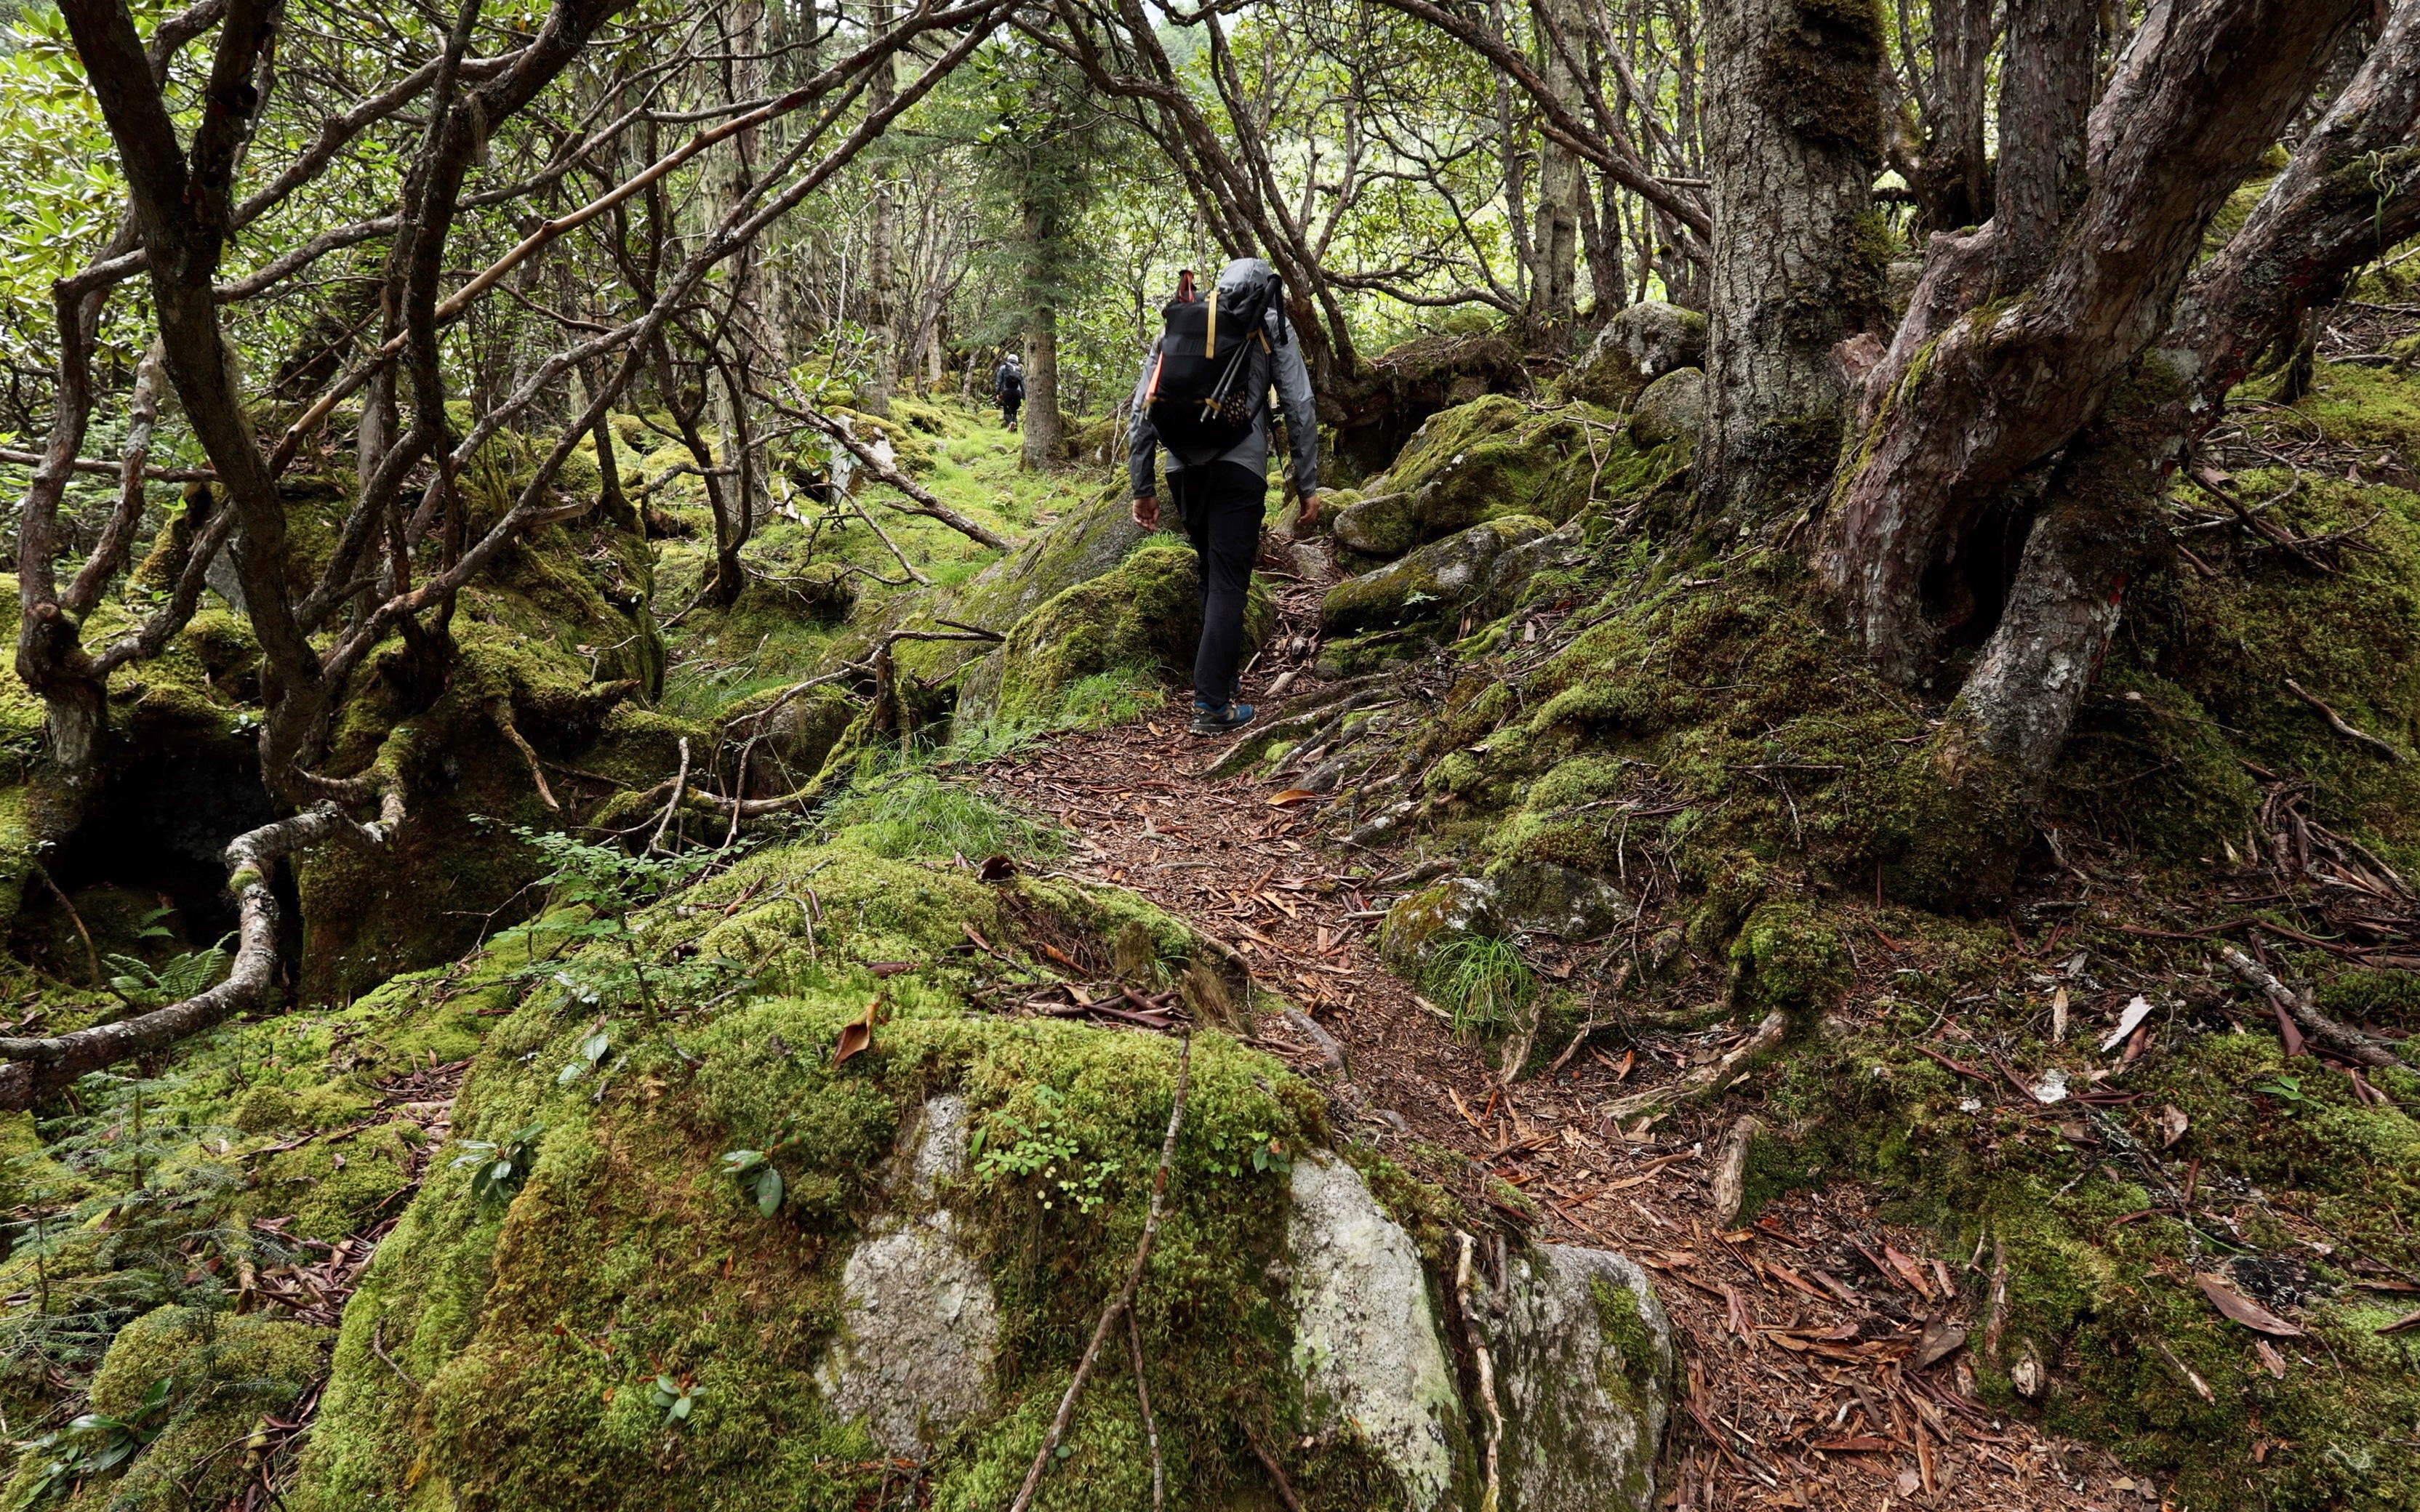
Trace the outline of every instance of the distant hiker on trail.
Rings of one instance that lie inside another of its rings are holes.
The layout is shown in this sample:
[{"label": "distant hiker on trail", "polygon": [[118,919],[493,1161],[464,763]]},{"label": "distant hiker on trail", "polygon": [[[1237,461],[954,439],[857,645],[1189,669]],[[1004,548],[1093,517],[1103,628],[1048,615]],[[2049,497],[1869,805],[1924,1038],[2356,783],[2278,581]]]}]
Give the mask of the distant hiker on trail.
[{"label": "distant hiker on trail", "polygon": [[1019,358],[1014,353],[1009,353],[995,371],[994,383],[995,396],[1001,407],[1004,427],[1014,431],[1017,428],[1018,414],[1025,393],[1025,381]]},{"label": "distant hiker on trail", "polygon": [[1134,519],[1150,529],[1160,521],[1154,471],[1158,449],[1166,448],[1168,487],[1199,559],[1202,626],[1194,671],[1194,734],[1218,734],[1243,727],[1255,716],[1253,706],[1233,702],[1244,614],[1265,508],[1271,432],[1269,393],[1274,384],[1285,419],[1302,526],[1314,521],[1318,511],[1318,446],[1315,404],[1308,369],[1284,313],[1281,285],[1272,265],[1260,258],[1239,258],[1227,265],[1206,301],[1196,292],[1192,270],[1182,271],[1177,294],[1164,308],[1164,328],[1146,358],[1134,400],[1129,461]]}]

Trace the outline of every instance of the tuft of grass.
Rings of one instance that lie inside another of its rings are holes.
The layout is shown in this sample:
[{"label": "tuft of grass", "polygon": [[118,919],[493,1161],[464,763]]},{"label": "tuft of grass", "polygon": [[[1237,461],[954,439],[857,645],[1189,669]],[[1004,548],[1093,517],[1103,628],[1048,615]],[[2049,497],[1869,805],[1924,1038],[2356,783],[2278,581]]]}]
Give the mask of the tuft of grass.
[{"label": "tuft of grass", "polygon": [[1515,1011],[1527,1005],[1540,990],[1536,975],[1510,943],[1493,937],[1468,936],[1453,939],[1438,949],[1422,973],[1422,986],[1450,1012],[1457,1033],[1484,1033],[1502,1026]]},{"label": "tuft of grass", "polygon": [[1136,719],[1166,703],[1166,693],[1155,671],[1145,668],[1114,669],[1078,680],[1065,690],[1059,725],[1078,730],[1099,730]]},{"label": "tuft of grass", "polygon": [[1064,842],[1053,828],[962,782],[953,781],[922,767],[910,766],[865,780],[832,805],[824,817],[828,834],[853,841],[878,856],[892,858],[965,856],[974,860],[998,854],[1037,857],[1057,855]]}]

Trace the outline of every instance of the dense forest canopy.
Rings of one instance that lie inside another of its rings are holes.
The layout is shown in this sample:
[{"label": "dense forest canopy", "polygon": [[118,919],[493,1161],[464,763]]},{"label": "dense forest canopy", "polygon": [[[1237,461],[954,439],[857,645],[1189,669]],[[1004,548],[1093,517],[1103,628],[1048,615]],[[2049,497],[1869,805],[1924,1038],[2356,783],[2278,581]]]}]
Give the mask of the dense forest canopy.
[{"label": "dense forest canopy", "polygon": [[[794,1294],[799,1339],[831,1335],[845,1282],[827,1241],[908,1232],[929,1141],[975,1119],[984,1192],[1044,1193],[1050,1218],[976,1223],[1030,1391],[998,1416],[977,1392],[965,1439],[898,1448],[955,1505],[1022,1509],[1123,1314],[1147,1369],[1145,1264],[1163,1217],[1207,1301],[1151,1315],[1172,1359],[1249,1336],[1218,1387],[1171,1389],[1180,1505],[1559,1505],[1505,1234],[1606,1236],[1506,1164],[1548,1158],[1704,1163],[1685,1254],[1760,1243],[1756,1204],[1859,1180],[1945,1244],[1963,1279],[1857,1249],[1889,1314],[1762,1328],[1730,1286],[1683,1277],[1731,1338],[1861,1365],[1887,1352],[1888,1391],[1838,1396],[1838,1456],[1915,1456],[1893,1493],[1941,1505],[1956,1438],[2045,1421],[2157,1470],[2182,1505],[2382,1505],[2420,1486],[2410,1448],[2410,1319],[2294,1314],[2348,1343],[2323,1369],[2276,1310],[2420,1272],[2402,1048],[2420,905],[2420,0],[0,0],[0,477],[13,501],[13,677],[0,689],[0,1413],[32,1415],[9,1508],[188,1473],[141,1413],[202,1424],[201,1397],[128,1392],[141,1330],[217,1329],[304,1219],[256,1205],[329,1182],[225,1174],[306,1147],[343,1113],[400,1140],[379,1208],[332,1215],[280,1304],[315,1334],[206,1504],[523,1507],[571,1473],[515,1437],[489,1463],[467,1447],[471,1360],[618,1467],[741,1467],[701,1505],[892,1505],[890,1461],[815,1416],[810,1470],[781,1404],[805,1367],[703,1320],[620,1408],[529,1363],[585,1327],[512,1304],[646,1227],[577,1163],[713,1146],[747,1201],[706,1210],[693,1183],[629,1179],[718,1235],[752,1211],[806,1235],[745,1285]],[[1189,663],[1204,578],[1127,512],[1136,375],[1185,273],[1265,258],[1317,395],[1324,511],[1275,478],[1246,678],[1267,722],[1216,752],[1031,756],[1043,737],[1161,729],[1154,711]],[[1311,1427],[1326,1365],[1270,1343],[1278,1226],[1329,1150],[1438,1303],[1453,1362],[1437,1462]],[[1557,1326],[1653,1385],[1590,1409],[1624,1424],[1590,1463],[1651,1496],[1660,1473],[1682,1506],[1784,1483],[1705,1405],[1642,1273],[1627,1321]],[[1255,843],[1177,918],[1171,885],[1089,837],[1156,847],[1144,789],[1257,784]],[[1807,1257],[1742,1263],[1792,1307],[1866,1304]],[[1140,782],[1093,807],[1001,763],[1102,763]],[[1033,1300],[1045,1253],[1112,1300],[1096,1326]],[[491,1304],[444,1311],[422,1266],[496,1281]],[[263,1028],[287,1014],[330,1087],[324,1107]],[[2292,1253],[2298,1280],[2220,1280],[2217,1257]],[[2216,1351],[2205,1305],[2259,1334],[2254,1365]],[[1087,1076],[1140,1088],[1120,1115],[1078,1114]],[[1521,1097],[1586,1104],[1558,1137],[1523,1123]],[[996,367],[1021,363],[1020,423],[994,425]],[[2289,1115],[2335,1131],[2289,1154],[2260,1121]],[[2387,1447],[2297,1453],[2334,1419]],[[2200,1175],[2259,1214],[2213,1223]]]}]

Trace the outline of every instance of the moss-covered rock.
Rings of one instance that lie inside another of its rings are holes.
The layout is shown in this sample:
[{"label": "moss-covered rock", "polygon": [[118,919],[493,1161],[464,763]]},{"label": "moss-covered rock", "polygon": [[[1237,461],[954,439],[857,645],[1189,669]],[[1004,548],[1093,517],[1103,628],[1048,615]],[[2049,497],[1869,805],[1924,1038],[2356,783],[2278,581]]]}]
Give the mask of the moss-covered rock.
[{"label": "moss-covered rock", "polygon": [[1670,441],[1695,438],[1703,424],[1707,409],[1705,375],[1697,367],[1683,367],[1671,371],[1651,383],[1637,395],[1628,432],[1633,442],[1642,448],[1652,448]]},{"label": "moss-covered rock", "polygon": [[1334,586],[1322,602],[1322,624],[1331,633],[1347,634],[1435,619],[1450,613],[1487,590],[1489,571],[1501,553],[1550,533],[1549,522],[1531,517],[1512,516],[1487,521],[1431,544],[1388,565]]},{"label": "moss-covered rock", "polygon": [[[1088,678],[1132,669],[1176,682],[1189,681],[1202,626],[1198,566],[1191,548],[1163,539],[1147,541],[1114,570],[1069,588],[1017,622],[998,653],[997,681],[970,676],[961,692],[961,714],[974,719],[1000,717],[1014,722],[1049,721],[1059,714],[1069,690]],[[1256,583],[1245,617],[1244,656],[1248,659],[1274,626],[1275,611],[1264,585]]]},{"label": "moss-covered rock", "polygon": [[1708,334],[1706,316],[1661,301],[1647,301],[1626,306],[1605,324],[1582,358],[1575,363],[1570,381],[1572,394],[1593,404],[1619,409],[1637,396],[1642,388],[1679,368],[1703,366]]},{"label": "moss-covered rock", "polygon": [[[63,1436],[66,1442],[28,1451],[7,1492],[9,1505],[48,1504],[163,1512],[234,1500],[257,1472],[244,1445],[268,1418],[285,1413],[324,1371],[333,1330],[299,1322],[228,1315],[195,1307],[165,1306],[143,1315],[118,1332],[89,1392],[92,1413],[126,1427],[97,1426]],[[120,1473],[69,1480],[77,1489],[61,1504],[39,1494],[60,1452],[78,1446],[100,1450],[112,1435],[132,1433],[148,1442]]]}]

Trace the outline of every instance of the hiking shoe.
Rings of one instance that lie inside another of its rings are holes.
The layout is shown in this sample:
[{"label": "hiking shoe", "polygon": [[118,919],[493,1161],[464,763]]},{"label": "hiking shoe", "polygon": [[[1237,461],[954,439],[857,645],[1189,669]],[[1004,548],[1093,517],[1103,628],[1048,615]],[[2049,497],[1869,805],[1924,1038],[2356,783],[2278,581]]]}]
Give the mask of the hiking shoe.
[{"label": "hiking shoe", "polygon": [[1196,703],[1190,733],[1199,735],[1220,735],[1242,728],[1252,720],[1256,712],[1254,706],[1249,703],[1232,702],[1222,709]]}]

